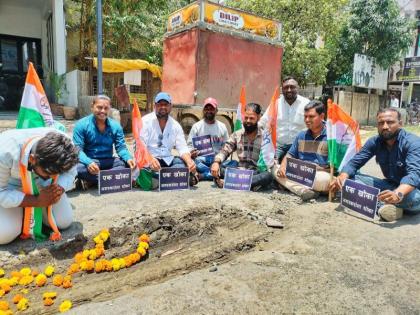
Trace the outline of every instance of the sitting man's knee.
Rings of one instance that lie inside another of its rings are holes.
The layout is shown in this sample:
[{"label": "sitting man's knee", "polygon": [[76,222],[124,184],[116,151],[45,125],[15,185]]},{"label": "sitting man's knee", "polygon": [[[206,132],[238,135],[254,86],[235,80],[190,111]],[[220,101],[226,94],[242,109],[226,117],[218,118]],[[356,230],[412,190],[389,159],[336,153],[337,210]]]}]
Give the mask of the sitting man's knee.
[{"label": "sitting man's knee", "polygon": [[21,234],[21,227],[19,226],[7,225],[9,226],[3,226],[2,230],[0,233],[0,245],[5,245],[10,243],[15,239]]}]

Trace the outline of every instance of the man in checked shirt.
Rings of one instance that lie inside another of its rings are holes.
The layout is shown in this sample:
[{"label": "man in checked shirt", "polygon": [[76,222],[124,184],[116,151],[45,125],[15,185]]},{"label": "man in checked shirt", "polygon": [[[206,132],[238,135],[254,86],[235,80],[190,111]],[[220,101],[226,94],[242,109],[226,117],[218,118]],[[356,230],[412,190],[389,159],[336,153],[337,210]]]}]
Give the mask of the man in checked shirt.
[{"label": "man in checked shirt", "polygon": [[223,181],[225,170],[221,165],[232,153],[236,151],[239,159],[239,168],[253,170],[254,172],[252,179],[251,190],[256,191],[265,188],[271,184],[272,180],[272,174],[268,171],[260,172],[257,168],[257,163],[260,155],[262,138],[263,136],[262,130],[258,128],[258,122],[261,116],[261,105],[254,103],[246,104],[243,128],[231,134],[231,135],[220,151],[215,157],[214,162],[211,167],[211,172],[216,184],[219,188],[223,188]]}]

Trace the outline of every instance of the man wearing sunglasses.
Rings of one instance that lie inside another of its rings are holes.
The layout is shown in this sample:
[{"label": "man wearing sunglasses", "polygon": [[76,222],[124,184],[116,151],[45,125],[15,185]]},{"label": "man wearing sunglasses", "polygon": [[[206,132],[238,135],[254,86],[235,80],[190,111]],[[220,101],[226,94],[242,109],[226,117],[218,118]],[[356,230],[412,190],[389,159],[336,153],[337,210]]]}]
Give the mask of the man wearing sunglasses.
[{"label": "man wearing sunglasses", "polygon": [[[199,181],[196,175],[196,166],[191,157],[189,149],[187,145],[181,125],[174,119],[170,115],[172,107],[171,98],[169,94],[162,91],[156,95],[155,99],[154,112],[148,114],[143,117],[143,127],[140,135],[148,150],[153,158],[151,162],[150,167],[153,171],[157,172],[163,167],[188,167],[191,174],[194,174],[189,184],[194,185]],[[174,147],[178,152],[179,156],[174,156],[172,150]]]},{"label": "man wearing sunglasses", "polygon": [[[48,224],[46,208],[52,205],[52,212],[55,218],[55,222],[59,229],[64,229],[70,226],[73,220],[72,208],[65,192],[73,188],[73,184],[76,173],[76,167],[78,159],[78,151],[68,136],[49,128],[33,128],[29,129],[15,129],[6,131],[0,134],[0,192],[0,244],[8,244],[21,234],[23,217],[23,208],[34,207],[43,208],[43,221]],[[28,183],[32,185],[33,193],[26,193],[23,184],[28,182],[23,179],[21,175],[28,176],[33,180]],[[38,195],[34,191],[38,189]],[[51,180],[57,177],[56,181]]]}]

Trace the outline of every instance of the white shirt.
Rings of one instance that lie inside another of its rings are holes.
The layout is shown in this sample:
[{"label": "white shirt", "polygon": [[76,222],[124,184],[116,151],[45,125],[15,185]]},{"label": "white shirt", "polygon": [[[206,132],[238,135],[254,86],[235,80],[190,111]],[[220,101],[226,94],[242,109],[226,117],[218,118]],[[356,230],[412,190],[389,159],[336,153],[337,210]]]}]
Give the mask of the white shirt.
[{"label": "white shirt", "polygon": [[392,99],[390,101],[390,107],[397,108],[399,108],[399,100],[396,98]]},{"label": "white shirt", "polygon": [[171,152],[172,148],[176,148],[180,156],[189,152],[181,125],[176,120],[169,116],[165,127],[163,133],[162,132],[157,118],[155,112],[152,112],[142,117],[143,126],[140,135],[148,150],[153,157],[163,159],[167,165],[171,164],[174,158]]},{"label": "white shirt", "polygon": [[[25,195],[22,191],[22,187],[19,169],[19,164],[22,146],[26,143],[28,139],[38,135],[42,136],[52,131],[59,132],[55,129],[49,128],[32,128],[28,129],[14,129],[8,130],[0,134],[0,207],[7,208],[18,207],[24,199]],[[58,178],[57,184],[64,188],[66,191],[73,188],[73,183],[77,172],[76,165],[72,169],[65,173],[61,174]],[[36,179],[37,184],[44,186],[49,184],[50,180],[45,181],[40,178]]]},{"label": "white shirt", "polygon": [[[298,95],[294,103],[291,105],[285,100],[284,95],[281,95],[278,101],[277,133],[277,146],[287,144],[292,144],[294,140],[299,132],[306,129],[306,126],[304,122],[304,107],[308,104],[310,100],[302,96]],[[266,111],[262,117],[259,122],[260,126],[264,128],[267,122],[268,118],[268,111]]]},{"label": "white shirt", "polygon": [[206,123],[204,119],[203,119],[193,125],[189,134],[188,138],[187,143],[190,149],[194,148],[193,147],[192,142],[192,138],[200,136],[210,135],[211,137],[213,149],[216,154],[219,152],[224,142],[228,141],[228,132],[225,124],[217,120],[212,124]]}]

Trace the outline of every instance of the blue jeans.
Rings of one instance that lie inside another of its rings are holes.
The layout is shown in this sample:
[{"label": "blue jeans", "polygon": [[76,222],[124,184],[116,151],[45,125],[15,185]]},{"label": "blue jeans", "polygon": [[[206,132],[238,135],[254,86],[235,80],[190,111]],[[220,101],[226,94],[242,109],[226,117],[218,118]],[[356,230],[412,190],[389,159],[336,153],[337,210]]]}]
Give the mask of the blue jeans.
[{"label": "blue jeans", "polygon": [[[210,155],[208,156],[199,156],[193,161],[195,162],[198,173],[202,174],[204,180],[213,180],[213,176],[211,174],[211,165],[214,161],[214,155]],[[236,168],[238,166],[238,162],[234,160],[227,160],[222,163],[222,167],[232,167]]]},{"label": "blue jeans", "polygon": [[[113,158],[99,159],[92,159],[92,161],[96,163],[99,166],[100,170],[121,169],[123,169],[127,167],[125,163],[120,159],[116,157],[111,157]],[[77,171],[78,175],[77,175],[79,179],[85,180],[92,183],[97,183],[98,181],[98,175],[94,175],[88,172],[87,165],[86,165],[79,162],[77,166]]]},{"label": "blue jeans", "polygon": [[[377,188],[382,191],[387,190],[393,190],[400,186],[387,180],[377,178],[372,176],[361,174],[360,173],[355,175],[355,181],[363,183]],[[420,213],[420,190],[416,188],[411,192],[403,198],[403,200],[399,203],[395,205],[400,208],[401,208],[410,213]]]},{"label": "blue jeans", "polygon": [[[184,161],[179,157],[174,157],[174,158],[170,164],[168,164],[162,159],[157,158],[158,162],[159,162],[161,167],[179,168],[183,168],[187,166],[186,165]],[[153,177],[155,178],[159,178],[159,172],[153,172]],[[148,167],[147,169],[149,169]]]}]

